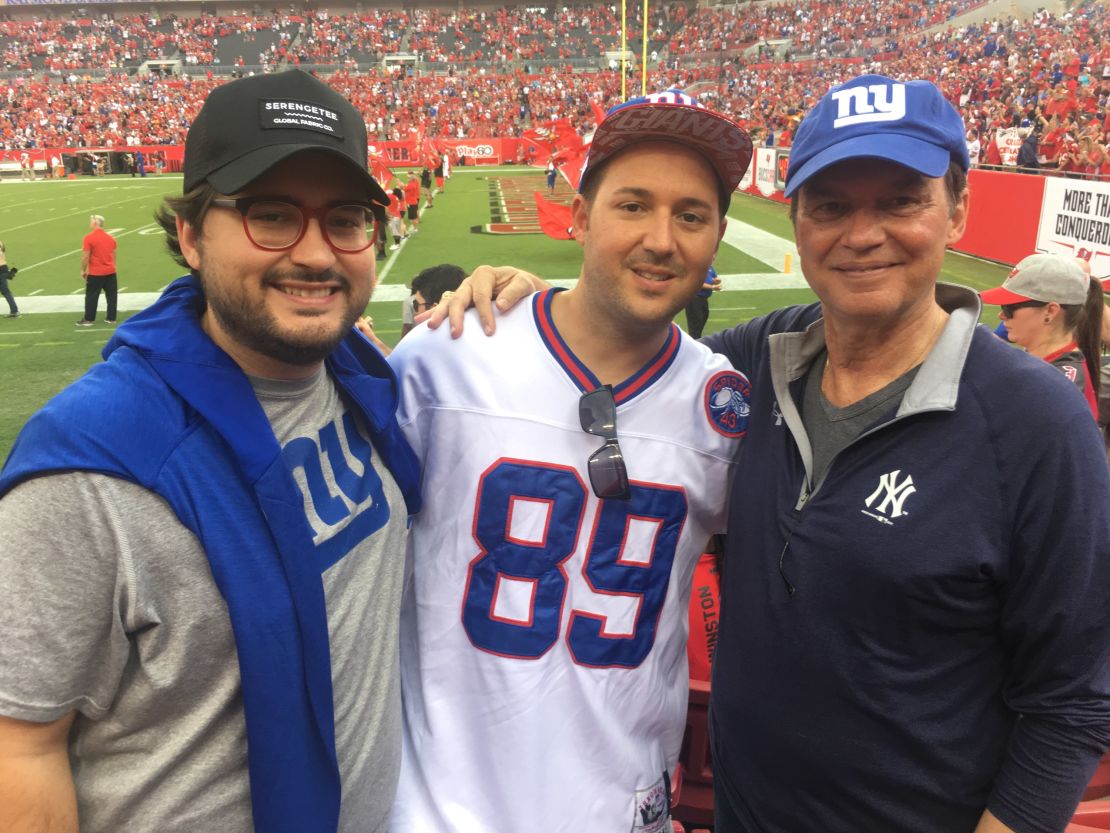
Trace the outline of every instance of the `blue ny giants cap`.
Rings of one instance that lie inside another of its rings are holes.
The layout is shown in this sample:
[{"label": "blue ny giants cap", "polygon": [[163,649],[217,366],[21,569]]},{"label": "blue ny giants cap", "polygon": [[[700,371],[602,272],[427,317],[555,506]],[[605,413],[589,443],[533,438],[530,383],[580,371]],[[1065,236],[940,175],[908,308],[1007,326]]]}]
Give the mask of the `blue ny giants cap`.
[{"label": "blue ny giants cap", "polygon": [[800,123],[791,150],[784,194],[789,197],[811,177],[834,164],[854,158],[878,158],[897,163],[932,178],[944,176],[951,162],[956,162],[965,172],[969,167],[963,119],[934,84],[922,80],[899,82],[880,75],[863,75],[831,89]]},{"label": "blue ny giants cap", "polygon": [[604,162],[631,145],[650,140],[675,142],[692,148],[704,156],[713,168],[721,184],[725,205],[745,174],[752,156],[752,143],[747,133],[737,124],[725,116],[708,109],[693,97],[679,90],[670,90],[632,99],[612,107],[598,126],[591,141],[579,188]]}]

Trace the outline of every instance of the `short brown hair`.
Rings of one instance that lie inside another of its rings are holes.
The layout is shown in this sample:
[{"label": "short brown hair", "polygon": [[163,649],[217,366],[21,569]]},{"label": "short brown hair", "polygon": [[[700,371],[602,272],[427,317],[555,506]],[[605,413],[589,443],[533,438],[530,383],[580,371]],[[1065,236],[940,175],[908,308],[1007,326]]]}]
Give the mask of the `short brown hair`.
[{"label": "short brown hair", "polygon": [[165,197],[162,204],[155,213],[155,220],[162,228],[166,235],[166,244],[172,257],[178,264],[188,268],[195,274],[183,255],[178,237],[176,222],[177,217],[195,228],[199,234],[205,217],[217,192],[206,181],[179,197]]}]

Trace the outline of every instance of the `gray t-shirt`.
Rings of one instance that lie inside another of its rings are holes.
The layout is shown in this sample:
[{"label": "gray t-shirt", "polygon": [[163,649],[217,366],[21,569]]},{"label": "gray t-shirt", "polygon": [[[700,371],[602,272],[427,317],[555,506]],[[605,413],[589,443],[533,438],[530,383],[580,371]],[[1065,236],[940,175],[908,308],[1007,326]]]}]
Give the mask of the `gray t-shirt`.
[{"label": "gray t-shirt", "polygon": [[877,391],[858,401],[842,408],[832,405],[821,391],[827,353],[821,352],[814,360],[806,375],[802,414],[802,419],[813,451],[813,482],[815,486],[821,483],[832,460],[890,409],[898,404],[915,377],[920,364]]},{"label": "gray t-shirt", "polygon": [[[19,485],[0,501],[0,635],[0,715],[43,723],[77,710],[70,747],[82,833],[205,831],[248,833],[252,830],[244,719],[236,652],[226,605],[213,580],[204,550],[161,498],[134,484],[102,475],[76,472],[39,477]],[[302,494],[318,548],[329,547],[329,566],[322,575],[328,613],[337,750],[344,790],[340,830],[346,833],[384,831],[395,790],[400,751],[397,627],[404,570],[405,507],[399,488],[349,414],[338,389],[322,371],[304,383],[252,380]],[[382,524],[353,544],[337,534],[365,513],[380,512]]]}]

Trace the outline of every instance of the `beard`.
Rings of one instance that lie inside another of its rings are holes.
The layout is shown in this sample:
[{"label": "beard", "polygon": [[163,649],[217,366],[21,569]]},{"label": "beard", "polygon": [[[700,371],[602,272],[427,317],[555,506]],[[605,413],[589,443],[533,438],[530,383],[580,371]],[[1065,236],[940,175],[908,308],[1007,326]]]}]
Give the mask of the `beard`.
[{"label": "beard", "polygon": [[348,303],[342,320],[337,326],[324,315],[306,311],[300,314],[305,318],[319,318],[319,325],[292,331],[282,328],[277,318],[264,302],[244,291],[228,292],[224,280],[205,280],[202,272],[200,278],[209,310],[224,332],[240,345],[262,355],[289,365],[304,366],[319,363],[333,352],[350,331],[368,299],[363,299],[361,306],[353,301],[351,282],[339,272],[331,270],[313,274],[302,270],[283,270],[275,268],[267,271],[262,278],[262,286],[273,286],[284,280],[312,283],[333,282],[339,284],[339,291],[347,297]]}]

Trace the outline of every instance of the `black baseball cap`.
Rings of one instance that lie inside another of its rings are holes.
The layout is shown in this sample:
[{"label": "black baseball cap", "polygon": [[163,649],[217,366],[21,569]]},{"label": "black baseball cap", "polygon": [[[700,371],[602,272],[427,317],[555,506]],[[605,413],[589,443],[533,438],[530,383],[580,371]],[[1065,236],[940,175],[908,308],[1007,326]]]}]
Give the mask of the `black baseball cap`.
[{"label": "black baseball cap", "polygon": [[367,134],[363,117],[343,96],[315,77],[299,69],[242,78],[213,89],[189,129],[184,154],[184,189],[185,193],[206,181],[222,194],[234,194],[292,154],[307,150],[324,150],[352,164],[372,201],[388,204],[390,199],[368,170]]}]

